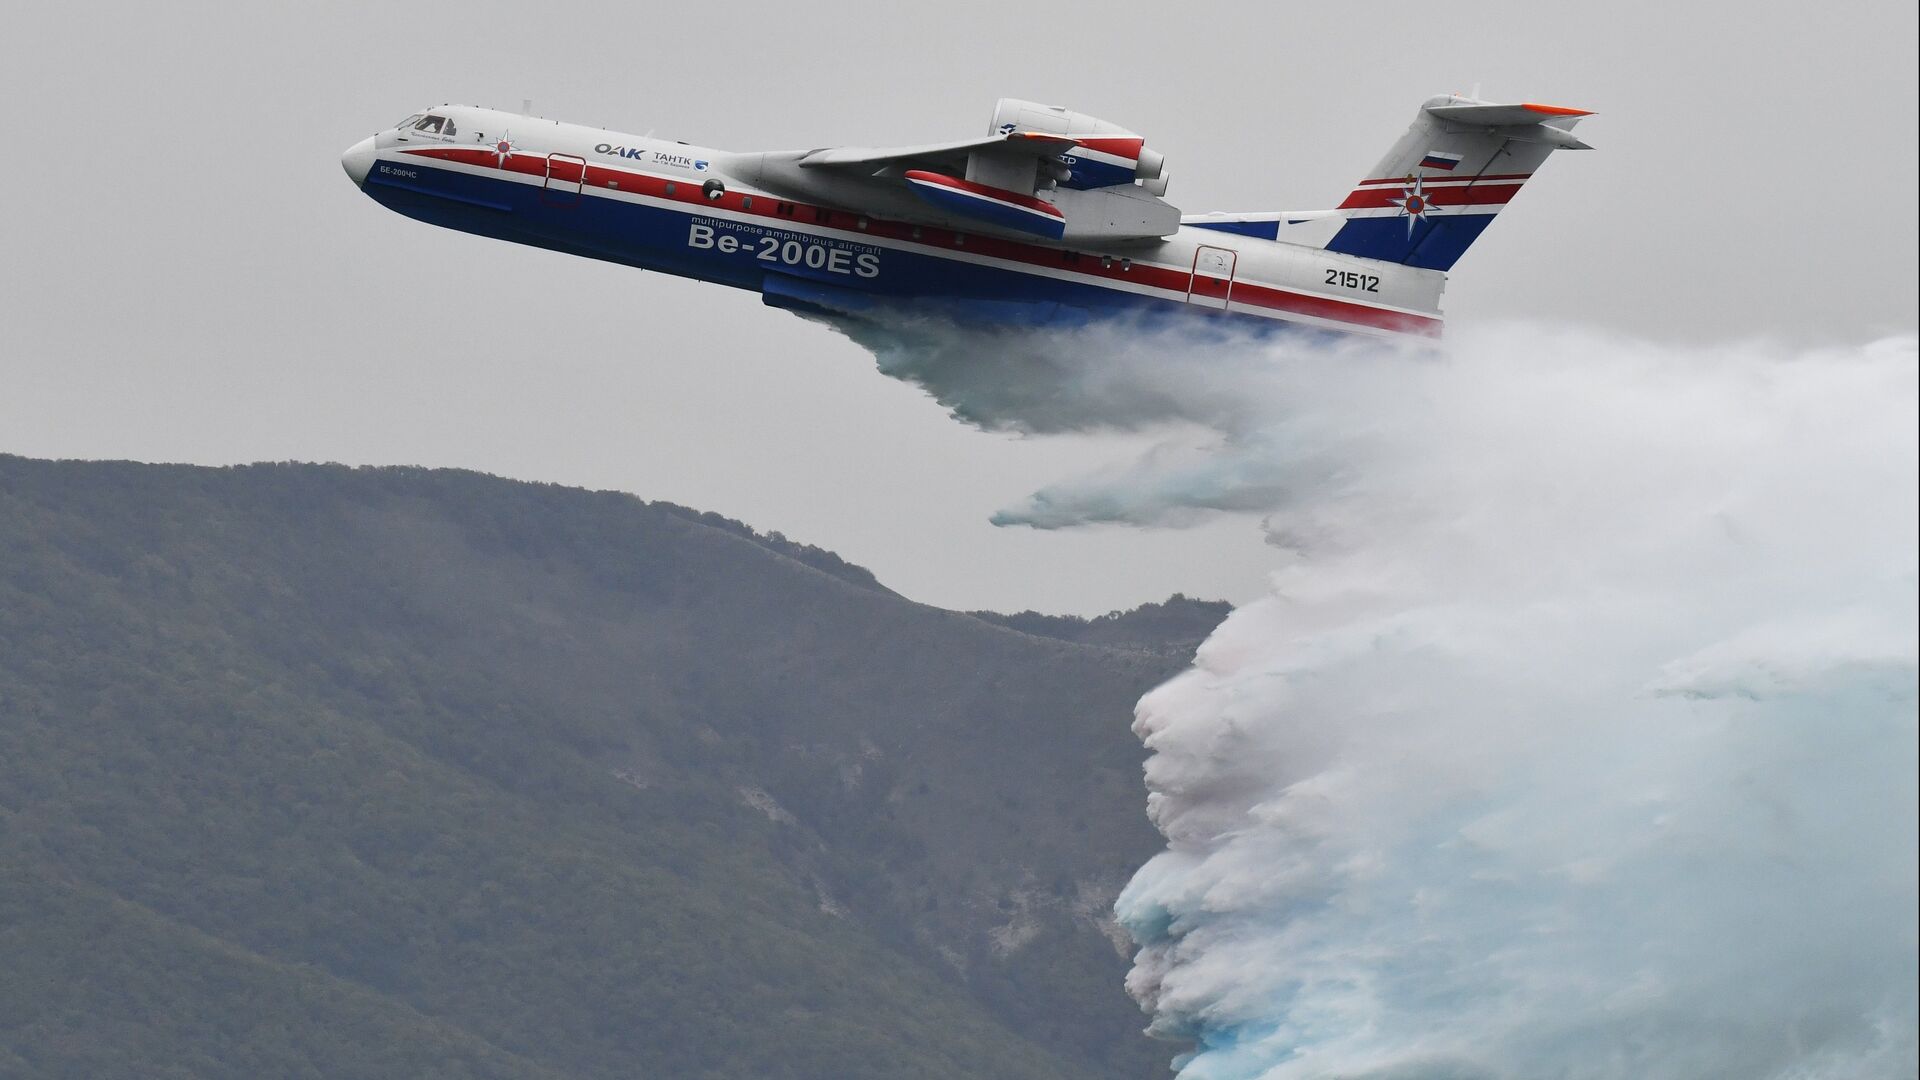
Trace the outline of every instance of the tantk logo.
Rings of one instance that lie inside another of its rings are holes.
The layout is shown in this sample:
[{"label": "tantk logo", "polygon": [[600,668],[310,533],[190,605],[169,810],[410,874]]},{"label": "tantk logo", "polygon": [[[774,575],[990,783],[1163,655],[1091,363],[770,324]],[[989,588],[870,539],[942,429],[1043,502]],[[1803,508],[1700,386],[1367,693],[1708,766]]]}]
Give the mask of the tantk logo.
[{"label": "tantk logo", "polygon": [[1430,214],[1436,214],[1442,211],[1424,192],[1422,177],[1409,176],[1409,184],[1403,188],[1402,198],[1388,200],[1390,204],[1398,206],[1407,221],[1408,236],[1411,237],[1416,222]]},{"label": "tantk logo", "polygon": [[709,161],[697,159],[693,161],[692,166],[696,171],[706,171],[709,166]]}]

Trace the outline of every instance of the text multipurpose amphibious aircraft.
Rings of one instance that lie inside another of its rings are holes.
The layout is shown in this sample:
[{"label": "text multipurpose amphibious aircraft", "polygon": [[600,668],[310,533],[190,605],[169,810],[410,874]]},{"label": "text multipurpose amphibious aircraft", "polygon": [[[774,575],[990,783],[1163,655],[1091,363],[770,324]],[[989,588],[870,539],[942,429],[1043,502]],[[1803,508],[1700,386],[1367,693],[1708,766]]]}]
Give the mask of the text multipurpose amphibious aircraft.
[{"label": "text multipurpose amphibious aircraft", "polygon": [[342,165],[366,194],[402,214],[446,227],[758,291],[768,304],[841,319],[897,304],[993,324],[1071,323],[1124,312],[1187,313],[1245,324],[1379,335],[1437,335],[1444,275],[1555,149],[1588,149],[1570,130],[1587,111],[1534,104],[1494,104],[1450,95],[1425,102],[1407,133],[1333,210],[1185,215],[1164,200],[1168,177],[1164,159],[1133,132],[1062,108],[1003,98],[984,137],[914,146],[735,153],[474,107],[444,106],[419,113],[347,150]]}]

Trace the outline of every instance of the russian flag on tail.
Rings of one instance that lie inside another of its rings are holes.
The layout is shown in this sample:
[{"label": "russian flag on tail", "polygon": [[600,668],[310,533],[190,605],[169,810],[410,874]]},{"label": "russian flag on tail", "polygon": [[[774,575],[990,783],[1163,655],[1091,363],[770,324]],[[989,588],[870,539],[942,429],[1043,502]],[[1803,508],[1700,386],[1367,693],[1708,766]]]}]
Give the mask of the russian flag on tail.
[{"label": "russian flag on tail", "polygon": [[1428,150],[1419,162],[1419,168],[1451,171],[1459,165],[1463,159],[1463,155],[1438,151]]}]

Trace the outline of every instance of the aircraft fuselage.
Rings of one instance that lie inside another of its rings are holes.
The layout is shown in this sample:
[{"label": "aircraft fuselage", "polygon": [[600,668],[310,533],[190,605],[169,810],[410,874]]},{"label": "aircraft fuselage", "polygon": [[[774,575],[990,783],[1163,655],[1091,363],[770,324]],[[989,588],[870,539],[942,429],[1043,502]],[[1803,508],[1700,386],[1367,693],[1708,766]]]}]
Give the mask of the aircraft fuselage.
[{"label": "aircraft fuselage", "polygon": [[366,194],[401,214],[444,227],[759,292],[770,305],[851,315],[876,305],[906,304],[984,323],[1064,324],[1126,313],[1216,318],[1253,329],[1281,328],[1369,335],[1436,335],[1442,326],[1437,307],[1444,274],[1191,225],[1163,238],[1114,242],[1039,241],[933,212],[897,187],[867,180],[810,174],[795,164],[803,152],[736,153],[474,107],[444,106],[430,112],[445,121],[437,131],[398,126],[355,145],[342,164]]}]

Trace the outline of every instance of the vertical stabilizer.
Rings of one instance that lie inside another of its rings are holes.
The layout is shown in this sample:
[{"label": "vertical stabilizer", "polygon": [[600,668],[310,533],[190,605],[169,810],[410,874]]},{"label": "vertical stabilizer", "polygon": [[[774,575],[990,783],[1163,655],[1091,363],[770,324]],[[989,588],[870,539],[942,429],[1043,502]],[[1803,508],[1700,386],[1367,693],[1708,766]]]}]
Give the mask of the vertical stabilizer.
[{"label": "vertical stabilizer", "polygon": [[1496,104],[1448,95],[1426,101],[1406,134],[1338,207],[1345,222],[1326,246],[1326,250],[1428,269],[1448,271],[1555,149],[1591,149],[1569,131],[1588,111],[1536,104]]}]

